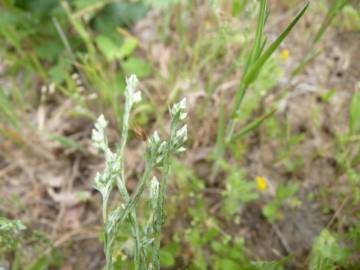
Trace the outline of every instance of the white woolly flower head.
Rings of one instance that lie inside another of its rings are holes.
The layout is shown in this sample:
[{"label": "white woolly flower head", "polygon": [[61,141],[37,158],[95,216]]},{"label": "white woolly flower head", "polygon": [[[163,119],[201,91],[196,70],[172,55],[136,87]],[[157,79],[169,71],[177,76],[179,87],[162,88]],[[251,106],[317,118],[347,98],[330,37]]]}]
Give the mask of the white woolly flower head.
[{"label": "white woolly flower head", "polygon": [[172,118],[177,119],[181,121],[185,119],[187,117],[186,108],[186,98],[183,98],[181,101],[173,105],[170,109],[170,113],[172,117]]},{"label": "white woolly flower head", "polygon": [[153,148],[157,148],[160,143],[161,142],[160,137],[157,131],[155,131],[150,137],[148,140],[148,143],[149,147]]},{"label": "white woolly flower head", "polygon": [[126,98],[130,103],[131,104],[141,101],[141,93],[140,91],[136,91],[138,84],[138,80],[136,76],[136,75],[133,74],[126,78],[126,83],[125,96]]},{"label": "white woolly flower head", "polygon": [[175,138],[175,144],[180,144],[184,143],[187,139],[187,126],[186,123],[183,127],[176,131]]},{"label": "white woolly flower head", "polygon": [[94,128],[92,131],[92,137],[91,137],[94,147],[101,149],[104,149],[106,145],[105,128],[107,127],[108,123],[103,115],[101,114],[98,118],[94,126]]}]

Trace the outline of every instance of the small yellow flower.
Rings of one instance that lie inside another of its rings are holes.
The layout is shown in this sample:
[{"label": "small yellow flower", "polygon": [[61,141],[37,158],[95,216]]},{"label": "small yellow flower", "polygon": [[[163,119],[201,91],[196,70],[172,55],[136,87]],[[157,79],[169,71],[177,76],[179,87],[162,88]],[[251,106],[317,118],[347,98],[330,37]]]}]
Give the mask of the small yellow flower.
[{"label": "small yellow flower", "polygon": [[256,180],[257,184],[257,189],[261,191],[266,190],[267,186],[267,182],[265,178],[258,176],[257,176],[255,180]]},{"label": "small yellow flower", "polygon": [[213,24],[211,21],[212,20],[206,20],[205,23],[205,28],[208,30],[212,28]]},{"label": "small yellow flower", "polygon": [[289,57],[289,50],[287,49],[283,49],[280,54],[280,56],[281,60],[286,61]]}]

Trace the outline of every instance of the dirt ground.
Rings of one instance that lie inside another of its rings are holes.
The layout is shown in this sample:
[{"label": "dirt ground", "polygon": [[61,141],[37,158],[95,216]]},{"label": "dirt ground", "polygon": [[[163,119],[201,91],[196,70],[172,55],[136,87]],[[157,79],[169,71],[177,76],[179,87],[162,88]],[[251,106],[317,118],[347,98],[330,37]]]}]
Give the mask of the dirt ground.
[{"label": "dirt ground", "polygon": [[[246,204],[239,224],[224,224],[224,228],[231,234],[244,237],[250,257],[258,259],[277,259],[290,254],[295,254],[296,259],[292,269],[304,269],[307,256],[313,240],[323,228],[338,222],[341,230],[352,222],[352,217],[339,212],[347,202],[344,196],[319,196],[314,204],[307,200],[310,193],[320,194],[323,187],[328,187],[331,193],[347,194],[346,176],[340,173],[333,151],[337,133],[347,129],[349,103],[360,77],[360,33],[331,28],[322,40],[323,52],[307,66],[301,75],[292,78],[289,71],[263,98],[262,103],[263,107],[271,107],[272,102],[281,97],[280,107],[274,116],[280,121],[291,123],[291,130],[295,133],[304,133],[304,139],[291,150],[291,158],[302,157],[303,164],[290,173],[282,161],[278,161],[279,149],[288,142],[270,139],[263,126],[246,138],[247,149],[245,161],[237,164],[245,169],[251,177],[263,174],[269,181],[270,190],[255,202]],[[26,124],[20,137],[15,138],[18,143],[14,145],[0,138],[0,181],[0,211],[7,216],[20,219],[31,228],[44,232],[51,240],[54,247],[62,250],[68,259],[61,269],[100,269],[104,261],[99,235],[101,221],[100,196],[92,187],[95,172],[102,168],[103,160],[91,149],[89,139],[93,123],[87,120],[68,117],[65,112],[74,104],[60,96],[50,96],[34,110],[30,110],[23,120]],[[217,113],[206,116],[198,122],[201,128],[189,131],[195,138],[187,153],[182,159],[201,179],[211,179],[205,155],[213,145],[216,131],[214,123]],[[271,226],[262,215],[261,206],[273,195],[276,185],[290,181],[299,183],[301,204],[295,209],[285,209],[283,220]],[[129,189],[133,189],[136,183],[135,176],[142,168],[141,157],[142,143],[134,139],[127,150],[128,162]],[[306,40],[299,34],[290,36],[282,46],[290,51],[290,58],[285,64],[290,71],[303,56],[308,45]],[[48,132],[70,136],[77,141],[81,147],[66,149],[57,143],[35,135],[29,123]],[[282,16],[282,7],[276,7],[271,14],[275,27],[267,30],[271,36],[272,29],[278,29],[286,23],[288,16]],[[205,191],[204,197],[213,215],[221,215],[216,207],[221,197]],[[296,28],[297,33],[303,33],[318,18],[305,17]],[[222,174],[204,184],[208,190],[224,187]],[[137,29],[141,28],[140,38],[151,38],[152,31],[144,20]],[[201,99],[203,91],[189,92],[190,112],[195,109],[195,98]],[[322,96],[333,88],[337,90],[328,102],[323,101]],[[159,44],[170,57],[176,53],[173,47]],[[151,89],[157,85],[150,79],[144,82],[144,86]],[[113,141],[117,139],[116,130],[111,130],[109,135]],[[9,78],[0,77],[1,83],[11,85]],[[165,235],[172,235],[172,226],[167,226]],[[229,91],[235,91],[236,85],[229,85]],[[328,205],[329,211],[324,213],[324,205]],[[198,77],[199,85],[205,84]],[[317,117],[314,125],[314,113]],[[158,67],[158,61],[153,59]]]}]

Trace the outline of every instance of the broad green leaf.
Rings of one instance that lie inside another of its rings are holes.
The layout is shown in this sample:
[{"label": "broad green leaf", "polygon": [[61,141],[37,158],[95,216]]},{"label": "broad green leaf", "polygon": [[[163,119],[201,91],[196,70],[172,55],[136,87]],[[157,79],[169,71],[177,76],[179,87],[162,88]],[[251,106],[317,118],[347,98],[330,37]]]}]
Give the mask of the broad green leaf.
[{"label": "broad green leaf", "polygon": [[119,48],[118,47],[109,37],[102,35],[100,35],[96,37],[95,41],[98,47],[102,53],[108,61],[111,61],[115,59]]},{"label": "broad green leaf", "polygon": [[145,62],[139,58],[133,57],[131,57],[121,63],[123,70],[128,74],[132,74],[132,73],[137,75],[137,77],[141,78],[146,77],[150,75],[152,71],[151,65]]},{"label": "broad green leaf", "polygon": [[117,53],[117,57],[120,59],[121,59],[130,55],[131,55],[136,48],[138,44],[138,40],[132,37],[128,37],[130,38],[126,38],[120,48]]},{"label": "broad green leaf", "polygon": [[122,45],[118,44],[110,38],[104,35],[98,35],[95,40],[98,47],[102,53],[108,61],[112,61],[116,59],[120,60],[128,56],[136,49],[138,42],[135,38],[130,37],[123,40]]},{"label": "broad green leaf", "polygon": [[175,259],[172,253],[164,249],[161,249],[160,252],[160,263],[162,267],[169,267],[174,266],[175,262]]}]

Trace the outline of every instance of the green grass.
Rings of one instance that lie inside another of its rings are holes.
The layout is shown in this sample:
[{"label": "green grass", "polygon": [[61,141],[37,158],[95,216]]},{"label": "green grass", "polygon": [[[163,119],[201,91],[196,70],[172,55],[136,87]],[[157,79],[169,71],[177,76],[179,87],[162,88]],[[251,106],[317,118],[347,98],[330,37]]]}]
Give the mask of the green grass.
[{"label": "green grass", "polygon": [[[239,269],[286,269],[285,265],[295,263],[297,258],[276,253],[277,261],[268,261],[256,250],[248,248],[248,235],[243,235],[237,228],[260,230],[284,221],[288,210],[295,212],[301,207],[304,192],[308,192],[307,201],[327,212],[321,216],[331,220],[315,239],[306,264],[312,270],[335,269],[339,266],[349,269],[356,269],[350,259],[359,252],[359,218],[354,212],[360,199],[359,178],[359,89],[355,87],[351,101],[347,102],[347,128],[338,133],[327,135],[326,144],[316,145],[309,155],[307,145],[321,132],[325,111],[338,99],[342,89],[331,89],[320,95],[320,102],[309,109],[311,130],[297,131],[287,111],[277,110],[277,99],[269,94],[281,95],[293,87],[288,82],[303,71],[306,65],[316,65],[316,57],[321,57],[324,34],[330,28],[356,30],[359,15],[348,0],[322,1],[316,4],[327,8],[324,14],[310,8],[306,1],[219,1],[131,1],[127,2],[103,1],[9,1],[3,0],[0,5],[3,12],[0,21],[1,56],[5,59],[6,67],[5,81],[12,81],[0,87],[0,143],[5,167],[12,162],[8,151],[23,153],[29,164],[38,160],[23,145],[34,147],[33,137],[48,143],[55,154],[60,148],[59,161],[79,159],[86,174],[94,168],[94,154],[88,149],[90,124],[96,120],[96,115],[103,113],[109,121],[99,117],[93,132],[93,140],[104,156],[105,168],[95,179],[95,186],[102,198],[102,229],[98,241],[104,245],[105,269]],[[11,269],[37,269],[59,268],[69,260],[72,243],[55,249],[51,240],[34,236],[37,227],[27,218],[25,231],[12,211],[25,216],[26,205],[20,210],[0,210],[8,219],[0,218],[0,233],[1,252],[0,260],[11,263]],[[35,117],[41,107],[51,118],[53,110],[67,101],[72,105],[62,116],[72,126],[74,120],[86,123],[81,132],[70,136],[59,127],[59,133],[38,130]],[[334,173],[332,179],[321,179],[311,192],[305,188],[309,159],[334,162]],[[141,143],[143,168],[127,170],[125,164],[135,144],[140,145],[130,130],[137,124],[152,132],[146,143]],[[276,50],[297,40],[311,36],[300,63],[282,62]],[[159,10],[161,16],[151,19],[153,43],[146,45],[133,29],[134,23],[144,20],[152,8]],[[184,102],[173,104],[181,95],[189,98],[189,150],[178,160],[173,157],[185,141],[186,128],[182,127]],[[281,30],[273,28],[276,11],[270,13],[268,5],[289,9],[286,14],[295,14]],[[307,31],[301,24],[305,16],[320,16],[321,25],[310,25]],[[137,184],[131,193],[129,186],[135,179],[126,179],[130,173],[136,174]],[[260,189],[255,180],[260,175],[266,182],[265,190]],[[154,57],[149,47],[159,44],[161,53]],[[47,89],[54,85],[54,95],[43,95],[40,89]],[[87,200],[90,207],[99,208],[94,195]],[[142,91],[143,100],[135,105],[137,89]],[[289,84],[277,90],[283,77]],[[269,41],[266,33],[280,33]],[[133,73],[142,81],[137,86],[135,77],[127,77]],[[258,224],[247,224],[250,215]],[[154,129],[165,135],[161,141]],[[109,131],[109,138],[105,134],[105,126]],[[270,104],[264,100],[270,97]]]}]

